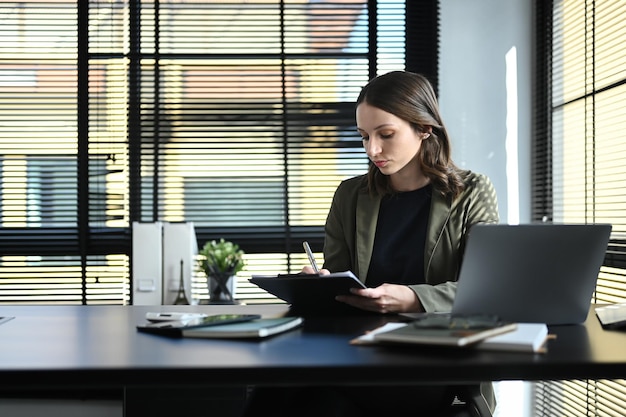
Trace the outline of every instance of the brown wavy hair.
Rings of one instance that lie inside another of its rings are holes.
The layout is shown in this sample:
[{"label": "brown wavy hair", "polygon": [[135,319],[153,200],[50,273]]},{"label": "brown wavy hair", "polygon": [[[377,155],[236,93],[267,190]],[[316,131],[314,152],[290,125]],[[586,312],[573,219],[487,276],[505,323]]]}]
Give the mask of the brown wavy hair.
[{"label": "brown wavy hair", "polygon": [[[452,199],[456,198],[465,188],[463,180],[465,171],[458,168],[451,159],[451,146],[448,134],[440,114],[438,103],[433,87],[426,77],[420,74],[403,71],[393,71],[377,77],[373,79],[363,87],[357,99],[356,106],[365,102],[370,105],[392,114],[408,122],[416,133],[428,132],[428,125],[433,129],[430,136],[422,141],[418,156],[422,172],[429,178],[435,191]],[[381,195],[393,193],[388,176],[382,174],[376,166],[370,163],[368,171],[368,188],[371,193]]]}]

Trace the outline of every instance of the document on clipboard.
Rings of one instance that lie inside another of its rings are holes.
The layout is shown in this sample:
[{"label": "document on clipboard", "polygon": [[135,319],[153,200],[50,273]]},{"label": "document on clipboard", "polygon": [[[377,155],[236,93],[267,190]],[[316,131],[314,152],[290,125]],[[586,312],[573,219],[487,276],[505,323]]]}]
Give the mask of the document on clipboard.
[{"label": "document on clipboard", "polygon": [[263,275],[252,275],[249,281],[291,305],[292,310],[302,314],[329,315],[362,313],[363,311],[335,300],[336,296],[350,294],[350,288],[367,288],[350,270],[323,275],[315,274],[281,274],[273,276]]}]

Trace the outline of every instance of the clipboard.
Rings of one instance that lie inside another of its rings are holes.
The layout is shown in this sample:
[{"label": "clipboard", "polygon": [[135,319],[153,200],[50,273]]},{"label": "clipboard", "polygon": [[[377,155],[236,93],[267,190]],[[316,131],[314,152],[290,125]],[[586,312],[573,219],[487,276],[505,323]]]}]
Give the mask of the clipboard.
[{"label": "clipboard", "polygon": [[344,271],[325,275],[313,274],[282,274],[274,276],[260,275],[252,275],[249,281],[291,305],[291,309],[294,313],[312,315],[358,314],[365,311],[334,300],[337,295],[349,295],[351,288],[367,288],[351,271]]}]

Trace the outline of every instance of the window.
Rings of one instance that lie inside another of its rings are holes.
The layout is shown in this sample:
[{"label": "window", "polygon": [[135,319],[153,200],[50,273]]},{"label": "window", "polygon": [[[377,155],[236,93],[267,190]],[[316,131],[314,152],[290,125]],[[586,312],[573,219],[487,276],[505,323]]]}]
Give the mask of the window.
[{"label": "window", "polygon": [[[576,1],[556,0],[552,2],[537,1],[538,16],[545,18],[546,49],[550,58],[544,76],[549,86],[545,96],[548,107],[538,106],[539,112],[546,110],[548,119],[538,114],[535,180],[535,219],[547,218],[556,222],[595,223],[610,223],[614,226],[605,262],[600,273],[594,301],[598,303],[626,302],[625,256],[624,243],[626,224],[623,213],[626,208],[626,147],[622,135],[626,127],[626,111],[623,104],[626,99],[626,23],[622,17],[626,10],[626,3],[618,1]],[[614,381],[566,381],[540,383],[536,385],[537,415],[576,415],[597,416],[622,415],[625,406],[626,380]]]},{"label": "window", "polygon": [[[131,225],[133,221],[194,221],[198,243],[223,237],[239,244],[246,252],[248,268],[238,276],[243,287],[251,273],[293,272],[307,262],[300,241],[307,239],[321,258],[323,226],[334,189],[342,179],[366,172],[367,161],[354,125],[354,102],[361,87],[374,75],[396,69],[417,70],[437,79],[432,57],[437,55],[436,1],[423,2],[350,0],[264,0],[221,2],[193,0],[141,0],[105,1],[34,0],[18,2],[0,1],[3,24],[0,30],[0,242],[3,248],[0,261],[0,301],[16,303],[131,303]],[[206,297],[206,286],[198,276],[195,297]],[[263,296],[249,287],[239,293],[254,299]],[[420,58],[406,56],[409,50],[420,51]],[[432,24],[414,25],[421,19]]]}]

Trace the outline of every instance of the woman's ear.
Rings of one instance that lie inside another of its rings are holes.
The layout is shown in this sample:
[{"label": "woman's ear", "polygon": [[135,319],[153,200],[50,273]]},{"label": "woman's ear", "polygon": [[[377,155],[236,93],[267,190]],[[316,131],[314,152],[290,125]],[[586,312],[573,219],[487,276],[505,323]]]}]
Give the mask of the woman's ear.
[{"label": "woman's ear", "polygon": [[422,139],[426,139],[429,138],[432,132],[432,126],[427,126],[429,125],[425,126],[424,125],[424,129],[422,133]]}]

